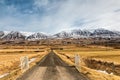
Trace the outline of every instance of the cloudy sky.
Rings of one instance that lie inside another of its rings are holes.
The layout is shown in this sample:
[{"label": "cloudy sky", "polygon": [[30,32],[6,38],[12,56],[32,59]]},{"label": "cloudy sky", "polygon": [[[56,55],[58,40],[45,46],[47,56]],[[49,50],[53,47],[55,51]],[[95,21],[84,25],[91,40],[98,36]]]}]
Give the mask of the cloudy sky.
[{"label": "cloudy sky", "polygon": [[22,31],[37,32],[54,33],[59,32],[65,30],[69,30],[78,28],[81,29],[90,29],[103,28],[107,29],[120,31],[120,0],[0,0],[0,30],[9,31]]}]

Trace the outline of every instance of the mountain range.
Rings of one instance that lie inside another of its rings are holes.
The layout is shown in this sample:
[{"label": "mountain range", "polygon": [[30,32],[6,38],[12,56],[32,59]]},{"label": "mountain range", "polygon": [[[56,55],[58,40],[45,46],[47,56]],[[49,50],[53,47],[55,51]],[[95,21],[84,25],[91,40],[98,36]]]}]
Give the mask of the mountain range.
[{"label": "mountain range", "polygon": [[34,33],[26,32],[12,31],[6,33],[5,31],[0,31],[0,39],[3,40],[8,40],[6,41],[13,40],[38,40],[52,38],[57,39],[72,38],[76,38],[74,39],[81,38],[120,38],[120,32],[118,31],[112,31],[104,29],[99,29],[91,30],[93,31],[88,30],[74,29],[76,30],[67,31],[63,31],[52,35],[48,35],[40,32]]}]

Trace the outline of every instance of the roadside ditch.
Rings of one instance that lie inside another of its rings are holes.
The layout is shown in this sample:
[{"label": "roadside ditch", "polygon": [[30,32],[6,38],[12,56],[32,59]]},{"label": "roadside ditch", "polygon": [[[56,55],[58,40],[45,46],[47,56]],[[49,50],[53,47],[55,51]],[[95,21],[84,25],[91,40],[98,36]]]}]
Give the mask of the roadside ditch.
[{"label": "roadside ditch", "polygon": [[86,58],[88,59],[84,59],[84,62],[87,67],[98,70],[105,71],[109,74],[112,74],[120,76],[120,64],[114,64],[113,62],[109,62],[98,60],[97,60],[90,58]]}]

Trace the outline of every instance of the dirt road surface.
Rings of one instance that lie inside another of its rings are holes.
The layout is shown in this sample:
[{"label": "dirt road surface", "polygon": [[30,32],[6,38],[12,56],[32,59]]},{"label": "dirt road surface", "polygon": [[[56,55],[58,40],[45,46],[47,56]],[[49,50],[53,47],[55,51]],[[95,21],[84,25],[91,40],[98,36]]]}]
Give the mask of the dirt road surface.
[{"label": "dirt road surface", "polygon": [[68,64],[67,64],[53,52],[51,52],[43,58],[38,64],[28,71],[18,78],[17,80],[90,80],[86,77],[75,68],[76,67],[68,66]]}]

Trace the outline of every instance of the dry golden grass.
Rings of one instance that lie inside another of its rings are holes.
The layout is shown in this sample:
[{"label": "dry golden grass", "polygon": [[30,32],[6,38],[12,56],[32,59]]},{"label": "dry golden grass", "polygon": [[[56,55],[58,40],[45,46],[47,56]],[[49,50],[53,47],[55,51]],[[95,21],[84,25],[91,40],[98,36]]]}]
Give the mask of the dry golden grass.
[{"label": "dry golden grass", "polygon": [[99,47],[89,47],[85,48],[81,47],[80,48],[76,47],[68,48],[70,47],[66,48],[63,50],[57,50],[57,52],[58,52],[65,55],[71,57],[69,58],[74,58],[75,54],[79,54],[81,58],[82,57],[93,58],[105,61],[106,61],[110,62],[108,61],[113,62],[116,64],[119,64],[120,62],[119,57],[120,59],[120,49],[116,49],[101,47],[103,48]]},{"label": "dry golden grass", "polygon": [[[74,65],[74,58],[75,54],[79,54],[81,58],[93,58],[98,60],[110,62],[114,62],[116,64],[120,64],[120,59],[119,61],[120,57],[120,49],[115,49],[108,47],[110,48],[96,46],[98,47],[94,46],[90,47],[92,46],[86,47],[68,47],[70,46],[66,47],[62,50],[56,50],[57,54],[58,55],[67,63],[71,65]],[[79,65],[82,66],[78,68],[80,71],[81,72],[88,76],[91,80],[120,80],[120,76],[112,75],[99,72],[96,70],[88,68],[83,64]]]},{"label": "dry golden grass", "polygon": [[113,75],[100,72],[99,72],[96,70],[88,68],[84,66],[81,66],[81,68],[78,68],[81,70],[79,71],[83,73],[90,78],[92,80],[120,80],[120,76]]},{"label": "dry golden grass", "polygon": [[28,56],[30,60],[30,58],[32,58],[37,57],[35,58],[42,56],[46,54],[45,50],[46,50],[47,47],[43,46],[1,46],[0,51],[0,75],[3,75],[1,74],[12,72],[10,71],[14,70],[19,67],[20,63],[20,58],[23,56]]},{"label": "dry golden grass", "polygon": [[[0,79],[1,80],[16,80],[19,76],[23,75],[23,73],[20,68],[18,68],[13,70],[9,73],[10,74]],[[28,69],[30,69],[36,65],[36,62],[39,62],[47,53],[48,55],[48,51],[44,51],[46,52],[37,53],[40,54],[35,57],[36,59],[34,62],[30,63],[30,68]]]},{"label": "dry golden grass", "polygon": [[42,51],[41,53],[21,53],[23,54],[19,53],[13,53],[9,54],[5,55],[7,54],[3,55],[5,54],[0,54],[0,74],[6,73],[11,71],[12,70],[16,68],[20,65],[20,58],[23,56],[28,56],[30,58],[36,57],[37,56],[42,55]]},{"label": "dry golden grass", "polygon": [[41,48],[39,49],[47,48],[47,46],[21,46],[17,45],[13,46],[8,45],[10,46],[4,45],[0,45],[0,49],[32,49]]}]

